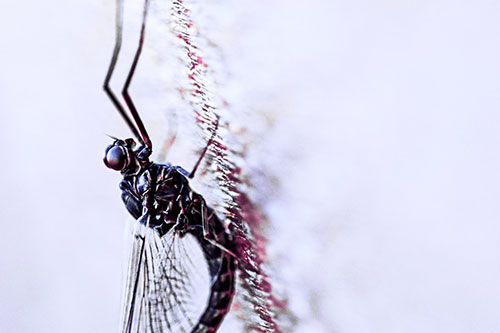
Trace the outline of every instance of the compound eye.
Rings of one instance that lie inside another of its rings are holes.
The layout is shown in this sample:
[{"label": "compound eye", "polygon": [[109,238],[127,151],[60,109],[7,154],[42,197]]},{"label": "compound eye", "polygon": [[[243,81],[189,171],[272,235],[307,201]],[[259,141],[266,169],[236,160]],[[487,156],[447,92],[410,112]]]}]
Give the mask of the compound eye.
[{"label": "compound eye", "polygon": [[107,150],[104,158],[104,162],[107,167],[115,170],[120,171],[127,167],[128,163],[128,155],[124,147],[118,146],[114,146]]}]

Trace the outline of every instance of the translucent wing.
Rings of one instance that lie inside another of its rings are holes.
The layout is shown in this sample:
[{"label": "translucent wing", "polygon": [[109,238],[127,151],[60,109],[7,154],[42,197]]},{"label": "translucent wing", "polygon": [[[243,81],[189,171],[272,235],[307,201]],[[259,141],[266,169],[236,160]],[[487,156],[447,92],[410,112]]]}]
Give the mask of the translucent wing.
[{"label": "translucent wing", "polygon": [[131,247],[124,296],[123,311],[122,332],[156,332],[190,332],[198,321],[206,306],[210,289],[210,280],[207,263],[201,248],[196,238],[189,234],[180,237],[177,229],[173,228],[161,238],[156,231],[136,221],[130,243]]}]

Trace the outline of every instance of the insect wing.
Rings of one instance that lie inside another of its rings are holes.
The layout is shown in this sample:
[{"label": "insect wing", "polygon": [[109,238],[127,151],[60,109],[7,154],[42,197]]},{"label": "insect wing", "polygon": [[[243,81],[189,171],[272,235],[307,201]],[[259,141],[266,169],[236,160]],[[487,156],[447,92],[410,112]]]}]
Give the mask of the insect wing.
[{"label": "insect wing", "polygon": [[122,332],[131,333],[142,332],[189,332],[197,323],[207,304],[210,287],[210,279],[206,260],[199,244],[195,237],[189,234],[181,236],[175,227],[162,237],[154,230],[137,221],[134,224],[134,229],[130,241],[130,255],[125,286],[122,319]]}]

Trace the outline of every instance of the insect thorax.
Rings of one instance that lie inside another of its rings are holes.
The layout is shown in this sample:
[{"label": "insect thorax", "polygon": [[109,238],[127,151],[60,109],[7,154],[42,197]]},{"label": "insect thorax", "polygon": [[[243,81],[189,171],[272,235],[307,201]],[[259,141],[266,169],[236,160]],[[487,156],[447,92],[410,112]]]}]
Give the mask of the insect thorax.
[{"label": "insect thorax", "polygon": [[201,227],[202,213],[204,202],[203,198],[198,194],[192,191],[186,178],[187,172],[180,167],[167,164],[162,164],[152,163],[135,175],[125,175],[121,185],[122,191],[122,198],[127,208],[132,215],[137,218],[147,213],[149,219],[142,221],[159,232],[161,236],[170,230],[176,223],[178,231],[195,232]]}]

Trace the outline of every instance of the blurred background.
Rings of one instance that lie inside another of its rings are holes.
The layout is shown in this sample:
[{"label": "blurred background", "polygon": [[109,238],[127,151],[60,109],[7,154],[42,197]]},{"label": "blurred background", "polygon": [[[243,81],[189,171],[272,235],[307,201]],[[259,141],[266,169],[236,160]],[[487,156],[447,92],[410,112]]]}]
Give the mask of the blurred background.
[{"label": "blurred background", "polygon": [[[293,332],[500,332],[500,204],[500,161],[498,150],[500,135],[500,4],[496,1],[425,1],[386,0],[372,1],[260,1],[211,0],[200,2],[192,18],[217,45],[219,57],[217,70],[222,81],[221,95],[246,117],[249,170],[258,185],[254,197],[269,220],[267,231],[269,269],[295,317]],[[103,167],[102,153],[111,140],[104,133],[122,137],[131,135],[101,89],[114,41],[114,2],[100,0],[3,2],[1,11],[0,132],[2,140],[0,202],[0,332],[110,332],[118,330],[124,249],[123,234],[127,214],[121,202],[118,186],[120,176]],[[154,134],[165,130],[153,119],[163,118],[162,99],[171,94],[168,78],[159,75],[174,68],[159,44],[163,11],[153,11],[153,20],[143,59],[132,89]],[[129,0],[126,12],[128,37],[124,39],[124,69],[129,64],[136,41],[141,2]],[[171,154],[175,164],[189,165],[194,157],[178,148]],[[178,147],[191,147],[188,134],[178,139]],[[114,86],[118,92],[124,73],[119,68]],[[233,331],[226,322],[220,332]]]}]

